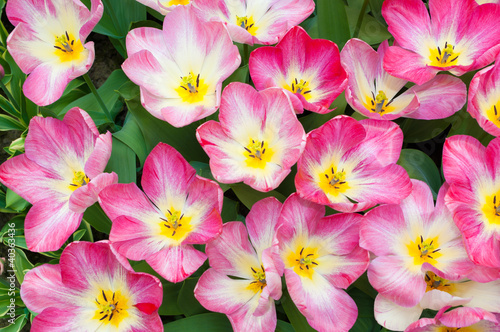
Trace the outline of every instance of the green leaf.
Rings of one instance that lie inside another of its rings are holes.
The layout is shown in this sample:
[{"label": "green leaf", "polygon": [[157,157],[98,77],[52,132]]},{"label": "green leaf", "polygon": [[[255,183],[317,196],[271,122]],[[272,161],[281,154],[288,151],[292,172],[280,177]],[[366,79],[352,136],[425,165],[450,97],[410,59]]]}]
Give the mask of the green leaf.
[{"label": "green leaf", "polygon": [[26,272],[34,267],[32,263],[30,262],[26,256],[26,255],[23,250],[16,248],[14,248],[15,252],[14,269],[19,284],[22,284]]},{"label": "green leaf", "polygon": [[194,296],[194,289],[198,282],[199,278],[189,278],[184,281],[180,290],[179,295],[177,302],[178,306],[185,316],[191,316],[199,314],[208,312],[198,301]]},{"label": "green leaf", "polygon": [[430,157],[420,150],[410,149],[402,149],[400,157],[397,164],[405,168],[410,178],[420,180],[426,182],[429,186],[435,199],[437,198],[437,194],[442,184],[441,176],[437,167]]},{"label": "green leaf", "polygon": [[225,197],[224,198],[223,203],[223,207],[221,213],[221,217],[223,221],[223,222],[236,221],[238,217],[238,212],[239,202],[237,202],[229,198]]},{"label": "green leaf", "polygon": [[306,133],[321,126],[331,119],[338,115],[343,114],[347,105],[344,91],[340,96],[336,98],[332,104],[331,103],[330,109],[334,109],[330,112],[325,114],[314,113],[304,116],[300,117],[299,120],[303,126]]},{"label": "green leaf", "polygon": [[281,320],[277,320],[277,326],[275,332],[295,332],[295,330],[291,324],[287,322]]},{"label": "green leaf", "polygon": [[[100,96],[113,117],[114,118],[121,109],[123,104],[119,97],[119,95],[115,90],[119,89],[128,78],[121,69],[117,69],[111,73],[111,74],[101,87],[97,90]],[[97,126],[101,125],[108,122],[106,117],[99,105],[95,97],[92,92],[66,105],[58,115],[61,119],[67,111],[76,106],[86,111],[92,118]]]},{"label": "green leaf", "polygon": [[73,235],[73,241],[78,241],[85,235],[86,231],[85,229],[80,229],[82,230],[77,230]]},{"label": "green leaf", "polygon": [[344,2],[340,0],[317,0],[317,6],[318,26],[319,38],[331,40],[337,44],[340,50],[342,49],[344,45],[351,36],[346,12]]},{"label": "green leaf", "polygon": [[131,149],[132,149],[139,159],[141,165],[143,165],[147,156],[148,151],[140,128],[136,120],[131,113],[130,116],[126,122],[121,130],[113,134],[113,137],[119,140],[125,144]]},{"label": "green leaf", "polygon": [[[383,41],[392,37],[392,35],[388,32],[387,27],[372,16],[365,13],[362,17],[362,21],[359,32],[358,38],[361,39],[371,45],[379,44]],[[355,29],[358,21],[361,8],[348,6],[346,8],[346,12],[348,19],[350,32],[352,36]]]},{"label": "green leaf", "polygon": [[365,273],[358,278],[352,285],[352,286],[357,288],[362,291],[373,299],[375,299],[375,298],[378,293],[371,285],[368,279],[366,271]]},{"label": "green leaf", "polygon": [[253,204],[262,199],[270,196],[274,196],[276,198],[281,202],[285,201],[286,197],[274,190],[269,192],[261,192],[254,189],[242,183],[238,183],[234,184],[231,184],[231,188],[241,202],[250,210]]},{"label": "green leaf", "polygon": [[371,332],[380,331],[380,327],[376,321],[374,317],[374,299],[369,296],[356,288],[353,288],[347,292],[353,299],[355,301],[358,308],[358,316],[356,321],[354,325],[350,330],[350,332]]},{"label": "green leaf", "polygon": [[298,309],[291,298],[287,290],[286,289],[283,293],[281,300],[281,303],[289,320],[295,331],[306,332],[310,332],[317,331],[308,324],[307,320]]},{"label": "green leaf", "polygon": [[96,229],[97,231],[108,234],[110,233],[112,222],[107,216],[97,202],[84,211],[83,219]]},{"label": "green leaf", "polygon": [[453,121],[452,117],[448,118],[435,120],[426,120],[406,119],[402,120],[401,128],[404,134],[404,142],[409,143],[416,143],[426,141],[431,139],[437,136],[443,132]]},{"label": "green leaf", "polygon": [[17,130],[19,130],[24,131],[27,127],[21,123],[16,119],[8,115],[2,114],[0,114],[0,131]]},{"label": "green leaf", "polygon": [[222,87],[222,91],[229,83],[233,82],[237,82],[248,83],[249,81],[249,69],[248,64],[245,65],[237,69],[225,80],[224,81]]},{"label": "green leaf", "polygon": [[218,183],[221,188],[224,192],[231,188],[229,184],[220,183],[216,181],[212,174],[209,164],[203,162],[195,161],[191,161],[189,164],[196,170],[196,174],[201,177],[212,180]]},{"label": "green leaf", "polygon": [[0,332],[19,332],[23,328],[27,321],[27,318],[25,314],[24,314],[15,318],[14,324],[8,326],[3,328],[0,328]]},{"label": "green leaf", "polygon": [[25,210],[30,204],[30,203],[25,200],[20,196],[10,189],[7,189],[6,194],[6,208],[9,208],[18,212],[21,212]]},{"label": "green leaf", "polygon": [[[187,126],[180,128],[175,128],[166,122],[156,118],[143,108],[138,95],[132,99],[125,99],[128,109],[135,117],[144,137],[146,145],[148,149],[148,154],[160,141],[170,145],[183,155],[188,162],[194,160],[204,162],[208,162],[208,157],[205,153],[196,139],[196,129],[200,123],[193,123]],[[130,93],[130,86],[127,85],[121,88],[125,88],[125,94]]]},{"label": "green leaf", "polygon": [[136,183],[136,155],[130,147],[123,143],[119,140],[113,140],[112,145],[112,152],[110,158],[104,172],[115,172],[118,176],[118,183]]},{"label": "green leaf", "polygon": [[0,108],[11,115],[15,118],[19,118],[20,114],[20,111],[15,108],[13,104],[9,100],[4,97],[0,95]]},{"label": "green leaf", "polygon": [[172,332],[198,331],[209,332],[231,332],[233,331],[230,323],[226,316],[222,314],[218,313],[208,313],[204,314],[201,314],[178,320],[164,325],[165,331]]}]

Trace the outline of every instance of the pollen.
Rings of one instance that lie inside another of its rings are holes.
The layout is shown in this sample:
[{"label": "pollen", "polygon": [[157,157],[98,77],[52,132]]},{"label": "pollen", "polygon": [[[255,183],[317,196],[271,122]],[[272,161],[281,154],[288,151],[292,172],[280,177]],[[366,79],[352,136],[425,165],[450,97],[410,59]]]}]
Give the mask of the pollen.
[{"label": "pollen", "polygon": [[441,67],[455,66],[457,64],[460,53],[455,51],[455,46],[447,42],[445,42],[443,49],[438,46],[434,49],[431,49],[429,58],[430,60],[430,66]]},{"label": "pollen", "polygon": [[317,248],[313,248],[301,246],[299,246],[296,251],[290,251],[286,261],[287,268],[292,268],[299,276],[304,277],[311,278],[314,272],[314,268],[320,264],[316,261],[318,257],[317,252]]},{"label": "pollen", "polygon": [[189,234],[193,228],[190,222],[192,217],[185,216],[185,214],[178,210],[172,208],[168,209],[164,216],[160,217],[160,224],[159,222],[160,230],[160,234],[175,241],[180,244]]},{"label": "pollen", "polygon": [[191,2],[188,0],[171,0],[168,2],[168,6],[181,5],[187,5]]},{"label": "pollen", "polygon": [[239,17],[241,16],[236,16],[236,24],[242,28],[246,30],[253,36],[255,36],[258,28],[255,25],[255,23],[252,16],[249,17],[245,16]]},{"label": "pollen", "polygon": [[97,308],[94,315],[92,319],[97,320],[104,325],[112,325],[116,328],[118,328],[120,324],[125,318],[129,316],[127,309],[130,308],[129,304],[129,300],[127,296],[123,295],[119,290],[115,291],[109,290],[101,290],[95,298],[95,304]]},{"label": "pollen", "polygon": [[262,291],[267,285],[265,271],[264,267],[261,265],[259,268],[251,267],[252,275],[254,279],[254,280],[250,282],[248,288],[252,290],[256,293]]},{"label": "pollen", "polygon": [[282,87],[285,89],[294,93],[302,95],[306,100],[308,100],[312,98],[311,94],[312,90],[309,86],[309,82],[305,80],[301,79],[294,78],[290,85],[286,84]]},{"label": "pollen", "polygon": [[350,188],[348,183],[346,179],[347,175],[343,168],[338,170],[336,166],[333,165],[323,172],[319,174],[319,186],[325,193],[330,195],[337,196],[342,193],[344,193]]},{"label": "pollen", "polygon": [[438,239],[437,237],[425,239],[421,234],[415,241],[410,242],[407,246],[410,255],[415,260],[413,261],[414,265],[419,266],[426,262],[434,266],[438,263],[437,259],[442,256],[441,250],[439,247]]},{"label": "pollen", "polygon": [[244,150],[243,153],[246,158],[245,161],[247,166],[249,167],[263,169],[265,168],[267,163],[270,162],[272,157],[274,153],[273,149],[269,147],[267,142],[263,140],[259,140],[250,138],[249,143],[246,147],[243,147]]},{"label": "pollen", "polygon": [[200,78],[200,74],[195,75],[191,71],[189,74],[180,78],[180,82],[179,87],[175,89],[182,101],[190,104],[202,102],[207,93],[208,89],[208,85],[204,83],[204,79]]},{"label": "pollen", "polygon": [[393,112],[396,109],[391,105],[394,99],[388,100],[388,99],[384,91],[379,90],[376,96],[372,90],[371,96],[367,96],[366,100],[365,107],[370,110],[371,113],[376,113],[382,116],[385,114]]},{"label": "pollen", "polygon": [[486,202],[483,206],[482,211],[484,215],[486,220],[487,226],[491,226],[498,227],[500,226],[500,192],[498,192],[493,195],[486,197]]},{"label": "pollen", "polygon": [[436,289],[441,291],[448,292],[448,293],[452,291],[453,285],[449,280],[442,278],[438,276],[433,272],[431,271],[427,271],[425,277],[425,281],[427,285],[426,290],[426,292]]},{"label": "pollen", "polygon": [[90,182],[90,180],[86,174],[85,176],[85,173],[81,171],[73,171],[73,178],[70,184],[69,185],[69,189],[73,191],[74,191],[79,188],[86,185]]},{"label": "pollen", "polygon": [[55,36],[55,40],[54,45],[55,53],[59,58],[61,62],[78,61],[82,59],[81,54],[84,48],[80,40],[75,38],[73,35],[65,31],[61,36]]}]

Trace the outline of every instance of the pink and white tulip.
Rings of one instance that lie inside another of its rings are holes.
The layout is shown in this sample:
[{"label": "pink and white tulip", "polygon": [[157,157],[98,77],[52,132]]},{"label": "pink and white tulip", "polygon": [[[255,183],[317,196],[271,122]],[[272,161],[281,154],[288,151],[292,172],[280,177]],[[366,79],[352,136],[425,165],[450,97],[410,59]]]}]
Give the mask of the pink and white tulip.
[{"label": "pink and white tulip", "polygon": [[103,15],[103,7],[100,0],[91,0],[91,11],[78,0],[9,0],[6,9],[7,17],[15,27],[7,40],[7,47],[10,53],[22,71],[29,75],[23,86],[24,95],[38,105],[44,106],[52,103],[59,99],[70,81],[88,72],[94,61],[94,42],[85,43],[85,40]]},{"label": "pink and white tulip", "polygon": [[139,2],[155,10],[163,15],[167,14],[171,11],[178,6],[189,5],[196,0],[136,0]]},{"label": "pink and white tulip", "polygon": [[471,308],[459,307],[447,312],[444,312],[450,307],[446,307],[439,311],[434,319],[428,318],[423,318],[412,324],[404,332],[430,332],[453,331],[490,332],[500,332],[500,315],[491,313],[479,308]]},{"label": "pink and white tulip", "polygon": [[479,69],[491,63],[500,49],[500,23],[497,19],[500,15],[500,5],[491,3],[480,5],[474,0],[429,0],[429,6],[430,16],[425,4],[419,0],[388,0],[383,2],[382,13],[388,25],[389,32],[393,35],[398,46],[389,47],[384,58],[384,68],[389,74],[418,84],[422,84],[430,80],[440,71],[449,71],[455,75],[461,75],[467,72]]},{"label": "pink and white tulip", "polygon": [[219,106],[222,86],[222,81],[231,75],[239,66],[241,59],[237,48],[232,42],[226,29],[222,23],[216,22],[204,22],[195,13],[191,6],[178,6],[164,18],[163,30],[146,27],[134,29],[126,37],[128,57],[122,65],[123,70],[130,79],[140,87],[142,104],[146,110],[156,117],[167,122],[176,127],[182,127],[214,113]]},{"label": "pink and white tulip", "polygon": [[376,52],[364,41],[357,39],[351,39],[346,44],[341,53],[342,64],[349,76],[345,97],[347,101],[356,111],[369,118],[376,119],[392,120],[401,117],[420,119],[439,119],[449,117],[462,108],[466,101],[466,85],[459,79],[449,75],[438,75],[422,85],[415,85],[401,94],[398,94],[408,81],[390,75],[383,67],[383,60],[389,46],[387,41],[382,42]]},{"label": "pink and white tulip", "polygon": [[219,112],[220,123],[211,120],[201,125],[197,130],[197,138],[203,148],[210,158],[210,168],[215,179],[222,183],[234,183],[242,181],[258,191],[269,191],[276,188],[290,172],[292,167],[297,161],[304,148],[306,136],[303,127],[297,119],[288,95],[280,88],[271,88],[258,92],[249,85],[235,82],[228,85],[223,92],[221,106]]},{"label": "pink and white tulip", "polygon": [[281,203],[272,196],[255,203],[246,218],[246,226],[240,222],[229,222],[224,224],[222,234],[215,240],[207,244],[206,249],[211,268],[203,273],[194,291],[195,296],[202,305],[209,310],[223,313],[227,315],[235,331],[275,331],[277,321],[274,300],[279,300],[281,296],[281,279],[272,259],[273,254],[272,249],[273,239],[276,229],[281,207]]},{"label": "pink and white tulip", "polygon": [[438,194],[437,202],[435,208],[431,191],[426,183],[412,179],[413,187],[412,193],[399,204],[388,204],[379,206],[369,211],[365,216],[360,229],[360,246],[370,251],[377,256],[371,263],[368,269],[368,277],[371,284],[381,295],[400,306],[407,307],[413,307],[421,302],[427,287],[425,276],[427,271],[433,271],[449,280],[457,280],[462,278],[470,272],[473,266],[467,256],[462,240],[461,234],[453,221],[452,215],[445,205],[444,198],[447,191],[447,184],[443,185]]},{"label": "pink and white tulip", "polygon": [[470,136],[458,135],[447,138],[443,150],[443,171],[446,181],[451,185],[446,197],[446,204],[453,214],[454,221],[462,233],[469,257],[474,263],[488,267],[500,269],[500,158],[500,138],[495,138],[486,148],[476,139]]},{"label": "pink and white tulip", "polygon": [[328,108],[335,98],[341,94],[345,87],[347,80],[347,75],[340,63],[340,55],[337,45],[329,40],[319,39],[311,39],[305,30],[298,26],[291,28],[275,47],[262,47],[255,50],[250,54],[249,65],[250,74],[257,90],[261,90],[271,87],[281,87],[287,91],[298,114],[302,113],[304,109],[322,114],[330,112]]},{"label": "pink and white tulip", "polygon": [[415,307],[402,307],[378,294],[375,300],[374,309],[377,322],[390,330],[401,331],[405,329],[420,317],[424,309],[439,310],[447,306],[460,306],[483,309],[493,313],[500,312],[500,280],[483,283],[470,280],[466,278],[461,280],[455,281],[448,280],[431,271],[427,271],[425,275],[426,291],[420,302]]},{"label": "pink and white tulip", "polygon": [[62,252],[59,265],[44,264],[28,271],[21,286],[21,297],[27,308],[38,314],[33,320],[31,328],[32,332],[53,331],[79,331],[83,332],[106,331],[163,331],[163,325],[157,311],[162,301],[163,296],[162,285],[156,277],[143,273],[135,273],[126,259],[115,252],[108,241],[94,243],[84,242],[72,242]]},{"label": "pink and white tulip", "polygon": [[222,229],[221,211],[224,194],[217,183],[197,176],[194,168],[187,163],[180,153],[167,144],[160,143],[152,151],[145,161],[141,183],[144,193],[134,183],[126,184],[115,184],[104,189],[99,196],[99,201],[103,209],[113,222],[109,239],[119,253],[131,260],[145,260],[153,269],[170,282],[179,282],[188,277],[198,269],[206,259],[206,255],[193,247],[194,244],[205,244],[219,235]]},{"label": "pink and white tulip", "polygon": [[33,205],[25,218],[25,238],[29,250],[38,252],[58,250],[79,226],[85,210],[96,202],[100,191],[106,186],[118,182],[116,173],[103,173],[111,154],[112,142],[112,133],[100,134],[90,116],[84,111],[76,107],[67,112],[62,121],[54,118],[33,117],[30,123],[28,134],[25,141],[25,153],[8,160],[0,166],[0,181]]},{"label": "pink and white tulip", "polygon": [[282,208],[276,236],[277,241],[275,245],[279,251],[279,258],[275,260],[279,269],[283,269],[289,294],[299,310],[306,318],[309,324],[318,331],[348,331],[353,325],[357,317],[357,308],[355,302],[344,290],[363,274],[369,263],[369,255],[367,251],[359,247],[359,227],[362,217],[357,214],[340,214],[324,217],[326,207],[305,200],[295,193],[286,200]]},{"label": "pink and white tulip", "polygon": [[483,129],[493,136],[500,136],[500,55],[498,55],[495,64],[484,69],[475,74],[470,84],[469,89],[468,105],[467,110]]},{"label": "pink and white tulip", "polygon": [[338,116],[308,134],[305,150],[298,162],[298,169],[295,181],[296,188],[301,197],[319,204],[327,205],[339,211],[346,212],[352,212],[361,211],[382,203],[396,203],[411,193],[411,182],[405,170],[396,163],[399,157],[403,140],[403,134],[399,126],[392,122],[367,119],[359,122],[347,116]]},{"label": "pink and white tulip", "polygon": [[314,10],[315,4],[313,0],[240,0],[236,1],[226,0],[197,0],[194,5],[199,9],[202,16],[208,20],[223,22],[227,27],[233,41],[250,45],[257,44],[271,45],[277,43],[290,28],[299,24],[307,18]]}]

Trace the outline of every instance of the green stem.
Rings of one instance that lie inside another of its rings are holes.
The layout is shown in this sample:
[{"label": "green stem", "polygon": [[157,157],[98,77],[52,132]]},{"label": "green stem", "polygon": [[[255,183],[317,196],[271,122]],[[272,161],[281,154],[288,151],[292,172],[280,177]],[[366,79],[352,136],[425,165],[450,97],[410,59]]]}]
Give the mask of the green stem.
[{"label": "green stem", "polygon": [[352,39],[353,38],[357,38],[359,34],[363,19],[363,18],[365,14],[366,8],[368,4],[369,0],[364,0],[361,10],[359,14],[355,29],[353,33]]},{"label": "green stem", "polygon": [[243,61],[243,65],[248,64],[249,58],[249,45],[247,44],[243,44],[243,51],[244,55],[243,53],[244,58],[242,59]]},{"label": "green stem", "polygon": [[0,79],[0,87],[4,92],[9,100],[10,101],[11,101],[15,108],[19,111],[20,111],[20,109],[19,105],[8,89]]},{"label": "green stem", "polygon": [[114,123],[112,119],[111,115],[105,104],[100,96],[98,92],[87,73],[83,75],[84,79],[94,95],[97,101],[104,113],[110,124],[111,123],[113,127],[114,129]]}]

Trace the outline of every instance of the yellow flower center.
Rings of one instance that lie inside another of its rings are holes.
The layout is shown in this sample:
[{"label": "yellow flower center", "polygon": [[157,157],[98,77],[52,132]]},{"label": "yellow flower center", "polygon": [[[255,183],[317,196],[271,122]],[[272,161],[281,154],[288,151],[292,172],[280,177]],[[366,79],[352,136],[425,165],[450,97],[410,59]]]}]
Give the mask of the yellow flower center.
[{"label": "yellow flower center", "polygon": [[244,16],[242,17],[236,16],[236,24],[246,30],[253,36],[255,36],[258,29],[255,25],[255,23],[252,16],[250,17]]},{"label": "yellow flower center", "polygon": [[285,84],[283,88],[293,93],[297,93],[303,95],[306,100],[309,100],[311,97],[311,90],[309,87],[309,82],[305,81],[301,78],[300,81],[296,78],[292,81],[291,85]]},{"label": "yellow flower center", "polygon": [[430,60],[430,66],[440,67],[444,67],[453,66],[457,65],[457,60],[459,56],[459,52],[455,52],[455,47],[445,42],[444,48],[442,50],[438,45],[436,49],[431,49],[429,58]]},{"label": "yellow flower center", "polygon": [[250,139],[250,143],[244,148],[244,154],[246,157],[245,161],[247,166],[254,168],[258,168],[262,169],[265,168],[266,164],[271,161],[271,157],[273,156],[274,152],[273,150],[269,148],[267,142],[258,140]]},{"label": "yellow flower center", "polygon": [[330,194],[337,197],[340,193],[344,193],[346,190],[350,188],[346,180],[346,173],[343,168],[340,171],[336,170],[336,167],[332,165],[331,167],[319,175],[320,179],[319,186],[325,193]]},{"label": "yellow flower center", "polygon": [[247,287],[252,290],[256,293],[263,290],[263,288],[267,285],[266,281],[266,277],[264,267],[263,268],[262,264],[260,268],[255,268],[251,267],[252,273],[252,275],[254,279],[255,280],[249,283],[251,284]]},{"label": "yellow flower center", "polygon": [[497,193],[491,196],[487,196],[486,199],[486,203],[483,207],[482,210],[490,226],[491,225],[500,226],[500,202],[497,197],[500,193],[500,192],[497,192]]},{"label": "yellow flower center", "polygon": [[72,34],[70,34],[66,31],[63,35],[55,37],[55,42],[54,46],[55,50],[55,53],[59,58],[61,62],[67,62],[75,60],[81,60],[81,53],[84,49],[84,48],[80,40],[75,38]]},{"label": "yellow flower center", "polygon": [[428,271],[425,276],[425,280],[427,285],[426,290],[426,292],[436,289],[442,291],[450,293],[451,292],[452,284],[447,280],[438,276],[434,273],[432,271]]},{"label": "yellow flower center", "polygon": [[393,112],[396,109],[392,106],[390,106],[394,99],[389,101],[384,91],[380,90],[376,96],[373,91],[371,96],[366,97],[367,102],[365,103],[365,107],[370,110],[371,113],[377,113],[381,116],[387,113]]},{"label": "yellow flower center", "polygon": [[69,186],[69,188],[73,191],[89,183],[90,181],[90,179],[86,176],[84,172],[80,171],[77,172],[73,171],[73,175],[74,175],[73,179]]},{"label": "yellow flower center", "polygon": [[174,90],[179,94],[179,96],[183,102],[192,103],[197,103],[202,101],[207,93],[208,89],[208,85],[204,83],[204,79],[200,79],[200,75],[195,76],[191,71],[188,76],[181,77],[181,81],[179,87]]},{"label": "yellow flower center", "polygon": [[439,326],[441,327],[437,327],[436,332],[476,332],[485,331],[482,327],[476,326],[479,328],[477,329],[472,326],[457,328],[458,327],[453,327]]},{"label": "yellow flower center", "polygon": [[314,267],[319,265],[315,260],[317,259],[317,248],[311,248],[299,247],[295,252],[291,251],[287,258],[287,267],[292,267],[297,274],[302,277],[312,278],[314,271]]},{"label": "yellow flower center", "polygon": [[168,6],[181,5],[188,5],[190,1],[188,0],[172,0],[168,2]]},{"label": "yellow flower center", "polygon": [[410,242],[407,246],[410,256],[414,258],[414,264],[419,266],[426,262],[434,266],[437,264],[437,258],[443,255],[438,251],[440,251],[438,242],[436,237],[429,239],[423,240],[425,239],[421,236],[414,241]]},{"label": "yellow flower center", "polygon": [[118,291],[114,292],[110,290],[106,291],[102,290],[95,299],[95,303],[97,307],[93,319],[99,320],[102,324],[106,325],[110,324],[118,328],[121,321],[129,315],[127,310],[130,306],[128,305],[129,299],[123,295]]},{"label": "yellow flower center", "polygon": [[160,234],[176,241],[180,243],[186,238],[193,228],[191,224],[190,225],[191,218],[186,216],[179,211],[172,208],[169,210],[167,210],[166,218],[160,217],[161,221],[159,224],[161,229],[161,233]]},{"label": "yellow flower center", "polygon": [[495,105],[486,111],[486,115],[488,119],[489,120],[494,123],[497,127],[500,127],[500,115],[498,110],[500,107],[500,101],[498,101]]}]

